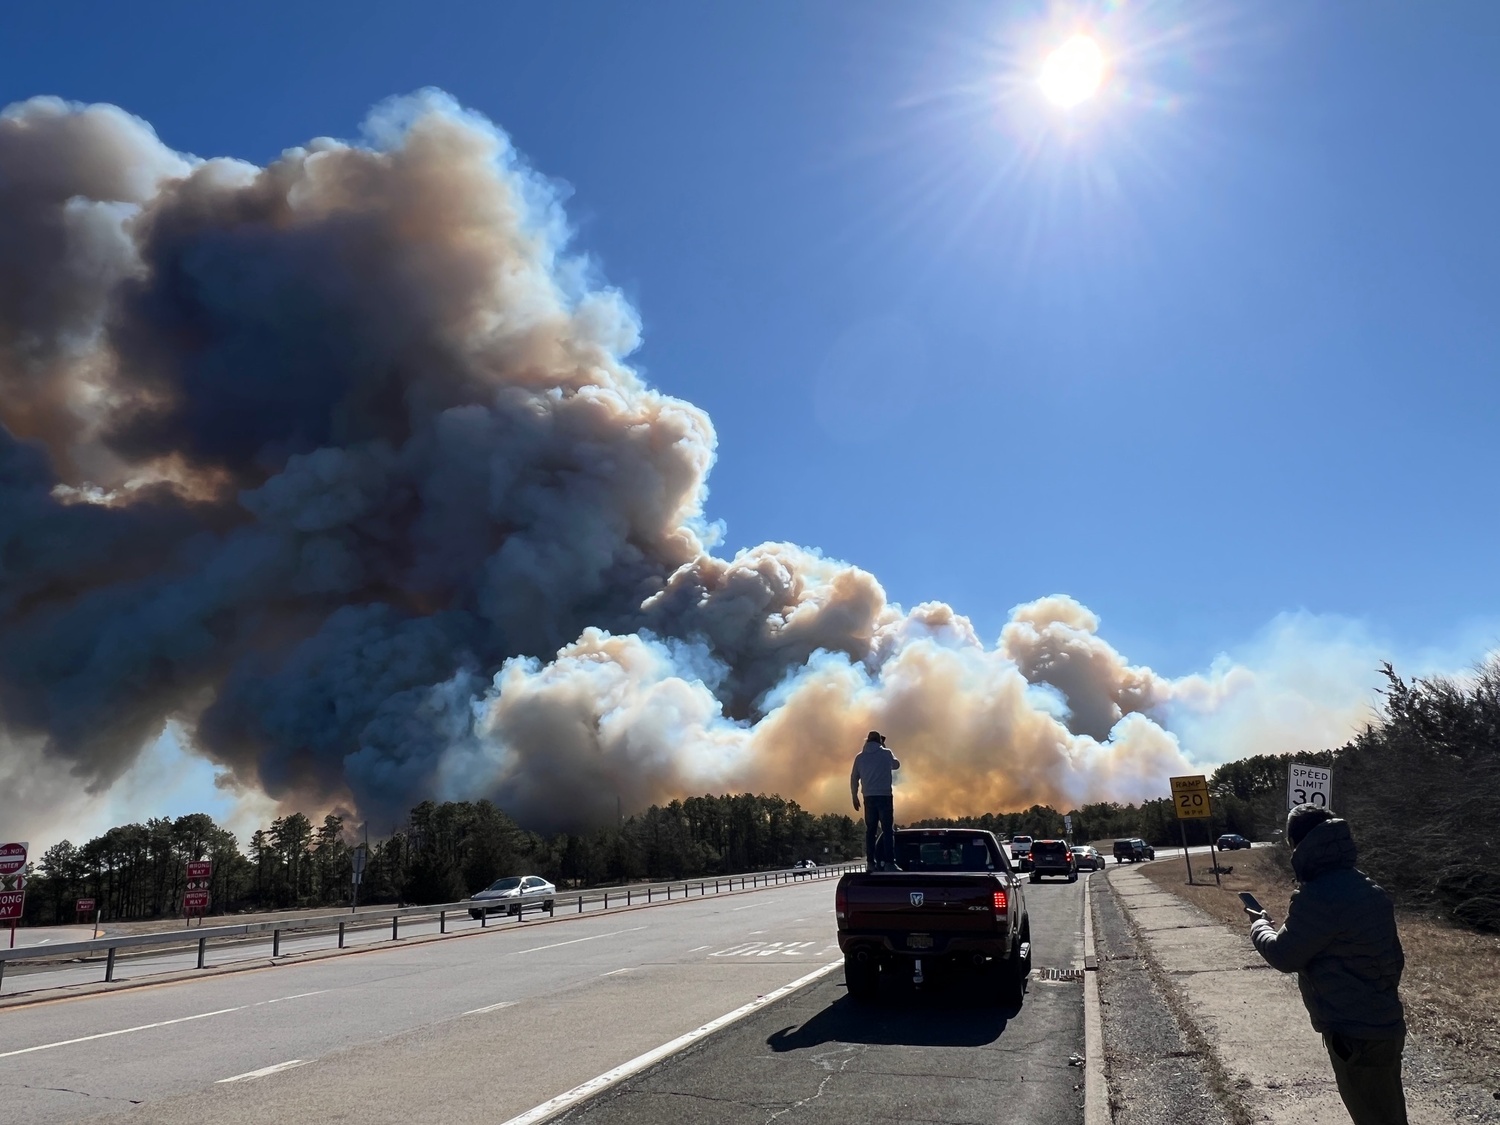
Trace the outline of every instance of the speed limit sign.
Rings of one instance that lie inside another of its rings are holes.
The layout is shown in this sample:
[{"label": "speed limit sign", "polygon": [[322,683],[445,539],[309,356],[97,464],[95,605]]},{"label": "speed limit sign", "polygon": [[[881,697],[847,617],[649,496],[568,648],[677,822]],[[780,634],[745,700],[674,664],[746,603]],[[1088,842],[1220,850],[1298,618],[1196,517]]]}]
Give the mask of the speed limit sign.
[{"label": "speed limit sign", "polygon": [[1331,769],[1288,763],[1288,809],[1303,804],[1312,804],[1325,809],[1331,805]]}]

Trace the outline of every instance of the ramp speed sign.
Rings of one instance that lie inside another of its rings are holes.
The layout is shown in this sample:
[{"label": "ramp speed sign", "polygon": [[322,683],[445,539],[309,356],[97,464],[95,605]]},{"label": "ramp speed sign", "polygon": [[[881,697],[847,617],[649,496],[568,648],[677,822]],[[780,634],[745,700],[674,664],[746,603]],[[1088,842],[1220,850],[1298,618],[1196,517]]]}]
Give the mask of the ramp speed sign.
[{"label": "ramp speed sign", "polygon": [[1206,777],[1202,775],[1175,777],[1170,779],[1173,801],[1178,819],[1200,819],[1210,817],[1211,811]]}]

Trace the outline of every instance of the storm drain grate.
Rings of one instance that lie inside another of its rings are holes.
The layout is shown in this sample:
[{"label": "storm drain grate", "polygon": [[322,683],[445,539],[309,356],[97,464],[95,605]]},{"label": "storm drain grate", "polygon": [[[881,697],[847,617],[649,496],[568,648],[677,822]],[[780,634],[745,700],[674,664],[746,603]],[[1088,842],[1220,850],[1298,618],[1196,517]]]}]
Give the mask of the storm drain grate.
[{"label": "storm drain grate", "polygon": [[1073,968],[1040,968],[1035,974],[1039,980],[1048,981],[1082,981],[1084,977],[1084,970]]}]

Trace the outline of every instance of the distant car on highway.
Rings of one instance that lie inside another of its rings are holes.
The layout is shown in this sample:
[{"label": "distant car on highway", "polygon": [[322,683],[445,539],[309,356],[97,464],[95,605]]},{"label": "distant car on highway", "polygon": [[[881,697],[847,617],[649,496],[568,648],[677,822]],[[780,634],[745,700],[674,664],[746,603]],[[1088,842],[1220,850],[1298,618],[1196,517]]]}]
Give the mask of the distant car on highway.
[{"label": "distant car on highway", "polygon": [[1221,850],[1236,850],[1251,847],[1251,841],[1239,834],[1225,833],[1218,838],[1216,846]]},{"label": "distant car on highway", "polygon": [[1033,842],[1033,838],[1029,836],[1013,836],[1009,842],[1010,857],[1020,872],[1027,872],[1030,868],[1030,852]]},{"label": "distant car on highway", "polygon": [[513,876],[499,879],[487,888],[471,896],[471,902],[478,904],[469,909],[470,917],[478,921],[484,915],[503,911],[507,915],[523,916],[526,908],[553,910],[556,885],[536,876]]},{"label": "distant car on highway", "polygon": [[1076,865],[1079,870],[1087,869],[1091,871],[1102,869],[1104,865],[1102,856],[1094,847],[1087,845],[1075,845],[1073,849]]},{"label": "distant car on highway", "polygon": [[793,869],[795,873],[795,877],[805,877],[808,872],[818,867],[817,861],[810,859],[804,859],[793,864]]},{"label": "distant car on highway", "polygon": [[1035,840],[1031,846],[1030,857],[1031,872],[1029,881],[1034,884],[1039,882],[1045,876],[1065,876],[1069,882],[1077,881],[1077,867],[1073,852],[1069,845],[1063,840]]},{"label": "distant car on highway", "polygon": [[1128,838],[1114,841],[1113,854],[1117,864],[1128,861],[1133,862],[1155,858],[1154,847],[1148,844],[1141,838]]}]

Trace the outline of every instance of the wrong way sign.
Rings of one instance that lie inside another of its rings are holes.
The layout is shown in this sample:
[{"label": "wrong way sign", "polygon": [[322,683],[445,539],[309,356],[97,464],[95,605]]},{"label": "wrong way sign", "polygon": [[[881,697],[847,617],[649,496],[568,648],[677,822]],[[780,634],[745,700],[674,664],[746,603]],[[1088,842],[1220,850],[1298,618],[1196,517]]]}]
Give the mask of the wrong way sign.
[{"label": "wrong way sign", "polygon": [[21,918],[24,912],[25,868],[27,860],[28,845],[25,841],[0,844],[0,920],[12,920]]},{"label": "wrong way sign", "polygon": [[1331,769],[1292,763],[1288,764],[1288,809],[1301,804],[1312,804],[1325,809],[1331,805]]}]

